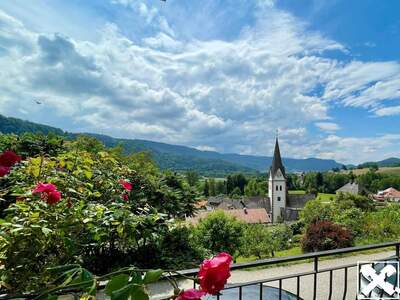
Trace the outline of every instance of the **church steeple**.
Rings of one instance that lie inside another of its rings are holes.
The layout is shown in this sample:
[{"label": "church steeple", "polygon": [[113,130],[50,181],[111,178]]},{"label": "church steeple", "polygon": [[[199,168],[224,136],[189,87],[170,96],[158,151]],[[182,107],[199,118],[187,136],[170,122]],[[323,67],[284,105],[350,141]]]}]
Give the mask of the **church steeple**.
[{"label": "church steeple", "polygon": [[277,135],[275,145],[274,154],[272,162],[270,171],[272,176],[275,176],[276,172],[280,169],[284,177],[286,178],[285,171],[285,169],[282,162],[279,146],[278,137]]}]

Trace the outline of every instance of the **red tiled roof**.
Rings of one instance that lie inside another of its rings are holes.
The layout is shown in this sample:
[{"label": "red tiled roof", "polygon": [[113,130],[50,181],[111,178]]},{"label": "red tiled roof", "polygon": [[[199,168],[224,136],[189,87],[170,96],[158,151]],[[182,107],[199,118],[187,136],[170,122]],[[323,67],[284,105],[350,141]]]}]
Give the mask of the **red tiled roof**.
[{"label": "red tiled roof", "polygon": [[[266,223],[270,223],[271,221],[269,216],[266,210],[262,208],[258,208],[254,209],[245,209],[247,210],[242,209],[222,210],[223,212],[227,214],[235,217],[239,220],[249,224]],[[200,212],[195,216],[187,219],[187,221],[193,224],[197,224],[200,220],[205,218],[214,211],[203,211],[205,212]]]},{"label": "red tiled roof", "polygon": [[389,197],[400,198],[400,191],[397,190],[391,187],[383,191],[383,193],[385,197]]}]

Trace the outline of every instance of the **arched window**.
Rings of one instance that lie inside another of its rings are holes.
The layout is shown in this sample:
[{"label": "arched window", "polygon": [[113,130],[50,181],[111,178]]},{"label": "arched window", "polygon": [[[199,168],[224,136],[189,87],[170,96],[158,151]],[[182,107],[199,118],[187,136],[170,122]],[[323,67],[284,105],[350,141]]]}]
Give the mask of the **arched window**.
[{"label": "arched window", "polygon": [[278,185],[276,185],[276,191],[278,191]]},{"label": "arched window", "polygon": [[282,191],[282,185],[280,185],[280,191]]}]

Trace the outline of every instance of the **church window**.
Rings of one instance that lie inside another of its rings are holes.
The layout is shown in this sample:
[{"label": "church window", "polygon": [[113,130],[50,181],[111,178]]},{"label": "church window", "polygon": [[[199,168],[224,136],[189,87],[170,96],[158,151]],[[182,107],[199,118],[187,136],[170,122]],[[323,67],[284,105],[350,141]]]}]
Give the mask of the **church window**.
[{"label": "church window", "polygon": [[278,191],[278,186],[276,186],[276,191]]},{"label": "church window", "polygon": [[277,197],[277,201],[281,201],[281,197]]},{"label": "church window", "polygon": [[280,191],[282,191],[282,184],[280,187]]}]

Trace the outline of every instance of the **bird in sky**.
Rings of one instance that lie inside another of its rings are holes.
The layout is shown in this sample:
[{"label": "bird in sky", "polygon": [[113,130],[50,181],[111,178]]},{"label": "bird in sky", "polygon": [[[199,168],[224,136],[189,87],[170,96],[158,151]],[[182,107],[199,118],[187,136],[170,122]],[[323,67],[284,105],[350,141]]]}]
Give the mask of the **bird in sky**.
[{"label": "bird in sky", "polygon": [[34,100],[36,104],[40,105],[41,103],[42,105],[42,102],[38,100]]}]

